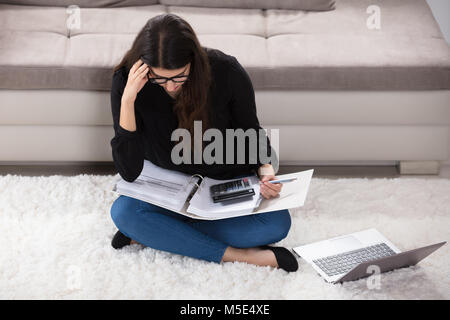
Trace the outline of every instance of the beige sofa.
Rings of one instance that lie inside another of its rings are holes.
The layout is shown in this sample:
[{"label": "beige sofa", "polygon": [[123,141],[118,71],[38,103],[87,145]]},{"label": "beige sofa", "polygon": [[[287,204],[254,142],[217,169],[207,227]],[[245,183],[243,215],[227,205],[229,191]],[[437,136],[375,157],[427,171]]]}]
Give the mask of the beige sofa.
[{"label": "beige sofa", "polygon": [[[343,164],[388,165],[400,163],[406,168],[410,161],[419,161],[418,173],[435,173],[440,163],[450,164],[450,50],[425,0],[394,1],[380,0],[312,0],[284,1],[284,7],[276,7],[281,1],[229,1],[230,8],[220,8],[224,1],[204,0],[45,1],[30,0],[0,1],[0,151],[0,164],[112,161],[110,144],[113,134],[109,95],[112,68],[129,48],[136,34],[149,18],[162,13],[170,12],[182,16],[193,26],[202,45],[218,49],[237,58],[248,72],[254,85],[259,118],[263,127],[279,129],[279,156],[281,165],[300,164]],[[374,3],[379,7],[380,29],[370,27],[378,13],[371,10]],[[68,7],[73,3],[80,7]]]}]

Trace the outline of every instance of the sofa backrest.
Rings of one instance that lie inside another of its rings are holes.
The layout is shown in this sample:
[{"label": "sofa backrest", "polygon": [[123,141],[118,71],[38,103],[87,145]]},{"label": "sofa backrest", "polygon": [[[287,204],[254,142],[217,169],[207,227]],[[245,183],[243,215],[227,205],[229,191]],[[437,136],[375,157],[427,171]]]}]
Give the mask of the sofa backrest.
[{"label": "sofa backrest", "polygon": [[94,0],[96,1],[88,0],[0,0],[0,3],[18,5],[48,6],[61,7],[67,7],[71,5],[76,5],[80,7],[91,8],[114,7],[136,6],[147,5],[152,5],[159,4],[159,0]]},{"label": "sofa backrest", "polygon": [[299,10],[322,11],[333,10],[335,7],[335,0],[226,0],[228,1],[220,0],[160,0],[159,3],[164,5],[183,6],[206,7],[238,8],[257,9],[284,9]]},{"label": "sofa backrest", "polygon": [[71,5],[76,5],[80,7],[92,8],[138,6],[145,5],[154,5],[158,4],[174,6],[212,7],[217,8],[235,8],[258,9],[281,9],[294,10],[317,11],[327,11],[335,9],[335,0],[226,0],[228,1],[220,0],[98,0],[94,1],[88,0],[0,0],[0,3],[20,5],[47,6],[67,7]]}]

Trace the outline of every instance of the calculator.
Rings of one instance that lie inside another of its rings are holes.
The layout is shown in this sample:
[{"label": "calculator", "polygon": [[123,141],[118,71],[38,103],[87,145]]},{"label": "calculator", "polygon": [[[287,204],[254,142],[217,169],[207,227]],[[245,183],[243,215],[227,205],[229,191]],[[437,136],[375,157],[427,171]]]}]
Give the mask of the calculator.
[{"label": "calculator", "polygon": [[232,181],[224,183],[213,185],[210,188],[211,195],[214,203],[242,198],[253,196],[255,195],[255,191],[251,186],[249,182],[248,178],[244,178]]}]

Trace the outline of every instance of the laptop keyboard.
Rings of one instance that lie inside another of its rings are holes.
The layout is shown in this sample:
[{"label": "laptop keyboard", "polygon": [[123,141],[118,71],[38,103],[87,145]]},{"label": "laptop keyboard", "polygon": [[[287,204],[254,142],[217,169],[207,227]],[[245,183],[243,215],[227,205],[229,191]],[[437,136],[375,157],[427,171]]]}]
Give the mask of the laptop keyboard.
[{"label": "laptop keyboard", "polygon": [[384,257],[390,256],[396,253],[391,249],[384,243],[380,243],[372,246],[343,253],[318,259],[313,261],[317,266],[329,276],[332,276],[348,272],[349,271],[360,263]]}]

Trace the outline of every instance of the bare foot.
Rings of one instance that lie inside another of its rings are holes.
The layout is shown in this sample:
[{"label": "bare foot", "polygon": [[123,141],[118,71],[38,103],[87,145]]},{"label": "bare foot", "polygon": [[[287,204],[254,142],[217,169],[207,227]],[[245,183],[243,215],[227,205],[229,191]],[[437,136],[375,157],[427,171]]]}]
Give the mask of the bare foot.
[{"label": "bare foot", "polygon": [[274,253],[270,250],[265,250],[258,248],[249,248],[241,249],[230,247],[228,247],[225,252],[222,260],[223,262],[232,261],[246,262],[252,264],[263,266],[270,266],[278,268],[278,265]]},{"label": "bare foot", "polygon": [[252,260],[253,260],[255,264],[263,266],[271,266],[277,268],[278,268],[278,266],[276,258],[274,254],[271,250],[265,250],[257,248],[249,248],[250,255],[254,256],[253,257]]}]

